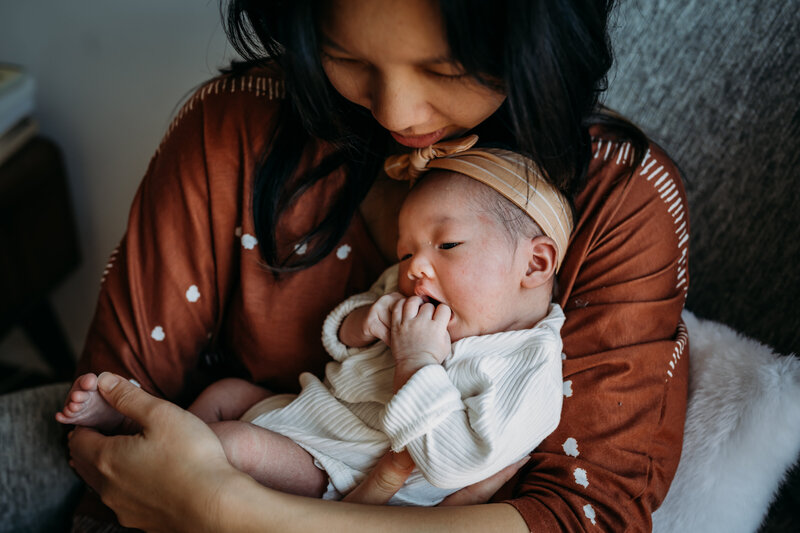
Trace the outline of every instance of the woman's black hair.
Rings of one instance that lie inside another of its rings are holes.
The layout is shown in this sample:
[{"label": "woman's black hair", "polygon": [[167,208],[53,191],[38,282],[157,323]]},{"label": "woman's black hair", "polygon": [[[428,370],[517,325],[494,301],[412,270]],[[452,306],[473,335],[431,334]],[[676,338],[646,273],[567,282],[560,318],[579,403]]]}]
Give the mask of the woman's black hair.
[{"label": "woman's black hair", "polygon": [[[228,0],[226,10],[226,31],[231,42],[247,63],[233,66],[232,76],[255,64],[275,61],[284,73],[287,99],[282,107],[275,136],[256,173],[253,201],[256,234],[264,260],[274,272],[295,271],[314,265],[330,253],[341,239],[379,171],[389,146],[389,134],[362,108],[344,99],[330,84],[321,66],[319,26],[325,0]],[[581,189],[592,153],[589,126],[600,123],[620,139],[630,140],[639,159],[645,152],[647,141],[643,133],[629,122],[599,110],[597,99],[606,86],[606,75],[613,61],[607,29],[612,0],[438,0],[452,57],[479,82],[506,92],[507,98],[495,114],[473,130],[485,141],[502,142],[537,162],[551,182],[570,198]],[[306,244],[306,254],[298,255],[277,237],[280,217],[309,187],[343,166],[348,179],[321,223],[293,245]],[[301,177],[294,176],[309,142],[315,138],[333,143],[334,151]]]}]

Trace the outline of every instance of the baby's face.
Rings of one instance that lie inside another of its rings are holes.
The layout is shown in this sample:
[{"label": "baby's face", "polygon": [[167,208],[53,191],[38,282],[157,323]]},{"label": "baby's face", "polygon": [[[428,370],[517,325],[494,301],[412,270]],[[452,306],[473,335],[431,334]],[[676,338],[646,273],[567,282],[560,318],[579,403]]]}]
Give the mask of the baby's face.
[{"label": "baby's face", "polygon": [[487,334],[526,327],[520,320],[522,288],[521,282],[529,261],[519,247],[511,243],[505,230],[493,214],[475,203],[475,188],[485,186],[459,174],[438,172],[427,177],[411,191],[400,212],[398,249],[400,292],[406,296],[417,295],[436,305],[443,303],[451,308],[452,316],[448,329],[452,342],[467,336]]}]

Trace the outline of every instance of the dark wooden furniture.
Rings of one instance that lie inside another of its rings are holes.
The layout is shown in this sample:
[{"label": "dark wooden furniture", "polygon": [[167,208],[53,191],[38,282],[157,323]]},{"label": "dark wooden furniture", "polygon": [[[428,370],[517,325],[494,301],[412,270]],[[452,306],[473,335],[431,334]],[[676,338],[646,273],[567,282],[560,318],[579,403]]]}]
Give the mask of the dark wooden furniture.
[{"label": "dark wooden furniture", "polygon": [[37,136],[0,166],[0,339],[14,326],[21,326],[53,370],[53,377],[59,379],[71,379],[75,368],[75,358],[48,298],[50,292],[79,265],[80,258],[74,219],[63,161],[59,149],[50,141]]}]

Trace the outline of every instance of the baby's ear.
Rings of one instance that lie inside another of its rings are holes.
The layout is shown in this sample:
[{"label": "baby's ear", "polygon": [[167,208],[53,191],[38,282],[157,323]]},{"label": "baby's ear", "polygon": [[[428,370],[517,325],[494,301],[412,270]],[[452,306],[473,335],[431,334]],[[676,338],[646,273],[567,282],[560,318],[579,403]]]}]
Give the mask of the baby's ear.
[{"label": "baby's ear", "polygon": [[526,288],[535,288],[550,282],[555,274],[556,263],[557,259],[557,247],[555,241],[549,237],[545,236],[538,236],[531,239],[527,244],[527,250],[528,262],[527,269],[521,282],[522,286]]}]

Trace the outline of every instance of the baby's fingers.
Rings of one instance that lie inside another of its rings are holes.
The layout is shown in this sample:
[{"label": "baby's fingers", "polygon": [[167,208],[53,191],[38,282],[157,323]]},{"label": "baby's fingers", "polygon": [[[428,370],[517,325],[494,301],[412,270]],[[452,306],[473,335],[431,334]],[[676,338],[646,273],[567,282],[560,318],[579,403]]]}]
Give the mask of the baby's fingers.
[{"label": "baby's fingers", "polygon": [[404,297],[399,293],[395,292],[381,297],[373,306],[373,312],[378,321],[388,326],[389,328],[392,322],[393,310]]},{"label": "baby's fingers", "polygon": [[407,299],[403,305],[403,318],[412,318],[416,317],[419,313],[420,308],[423,304],[423,300],[417,296],[412,296]]},{"label": "baby's fingers", "polygon": [[452,315],[451,309],[445,304],[439,304],[436,308],[433,314],[433,321],[446,327],[448,325]]},{"label": "baby's fingers", "polygon": [[385,324],[381,321],[377,321],[377,323],[374,323],[370,332],[374,337],[382,341],[388,345],[390,342],[390,334],[389,325]]},{"label": "baby's fingers", "polygon": [[402,323],[404,319],[408,319],[416,317],[419,311],[420,306],[423,303],[421,298],[417,296],[412,296],[404,300],[398,301],[394,307],[392,313],[392,323],[396,325]]}]

